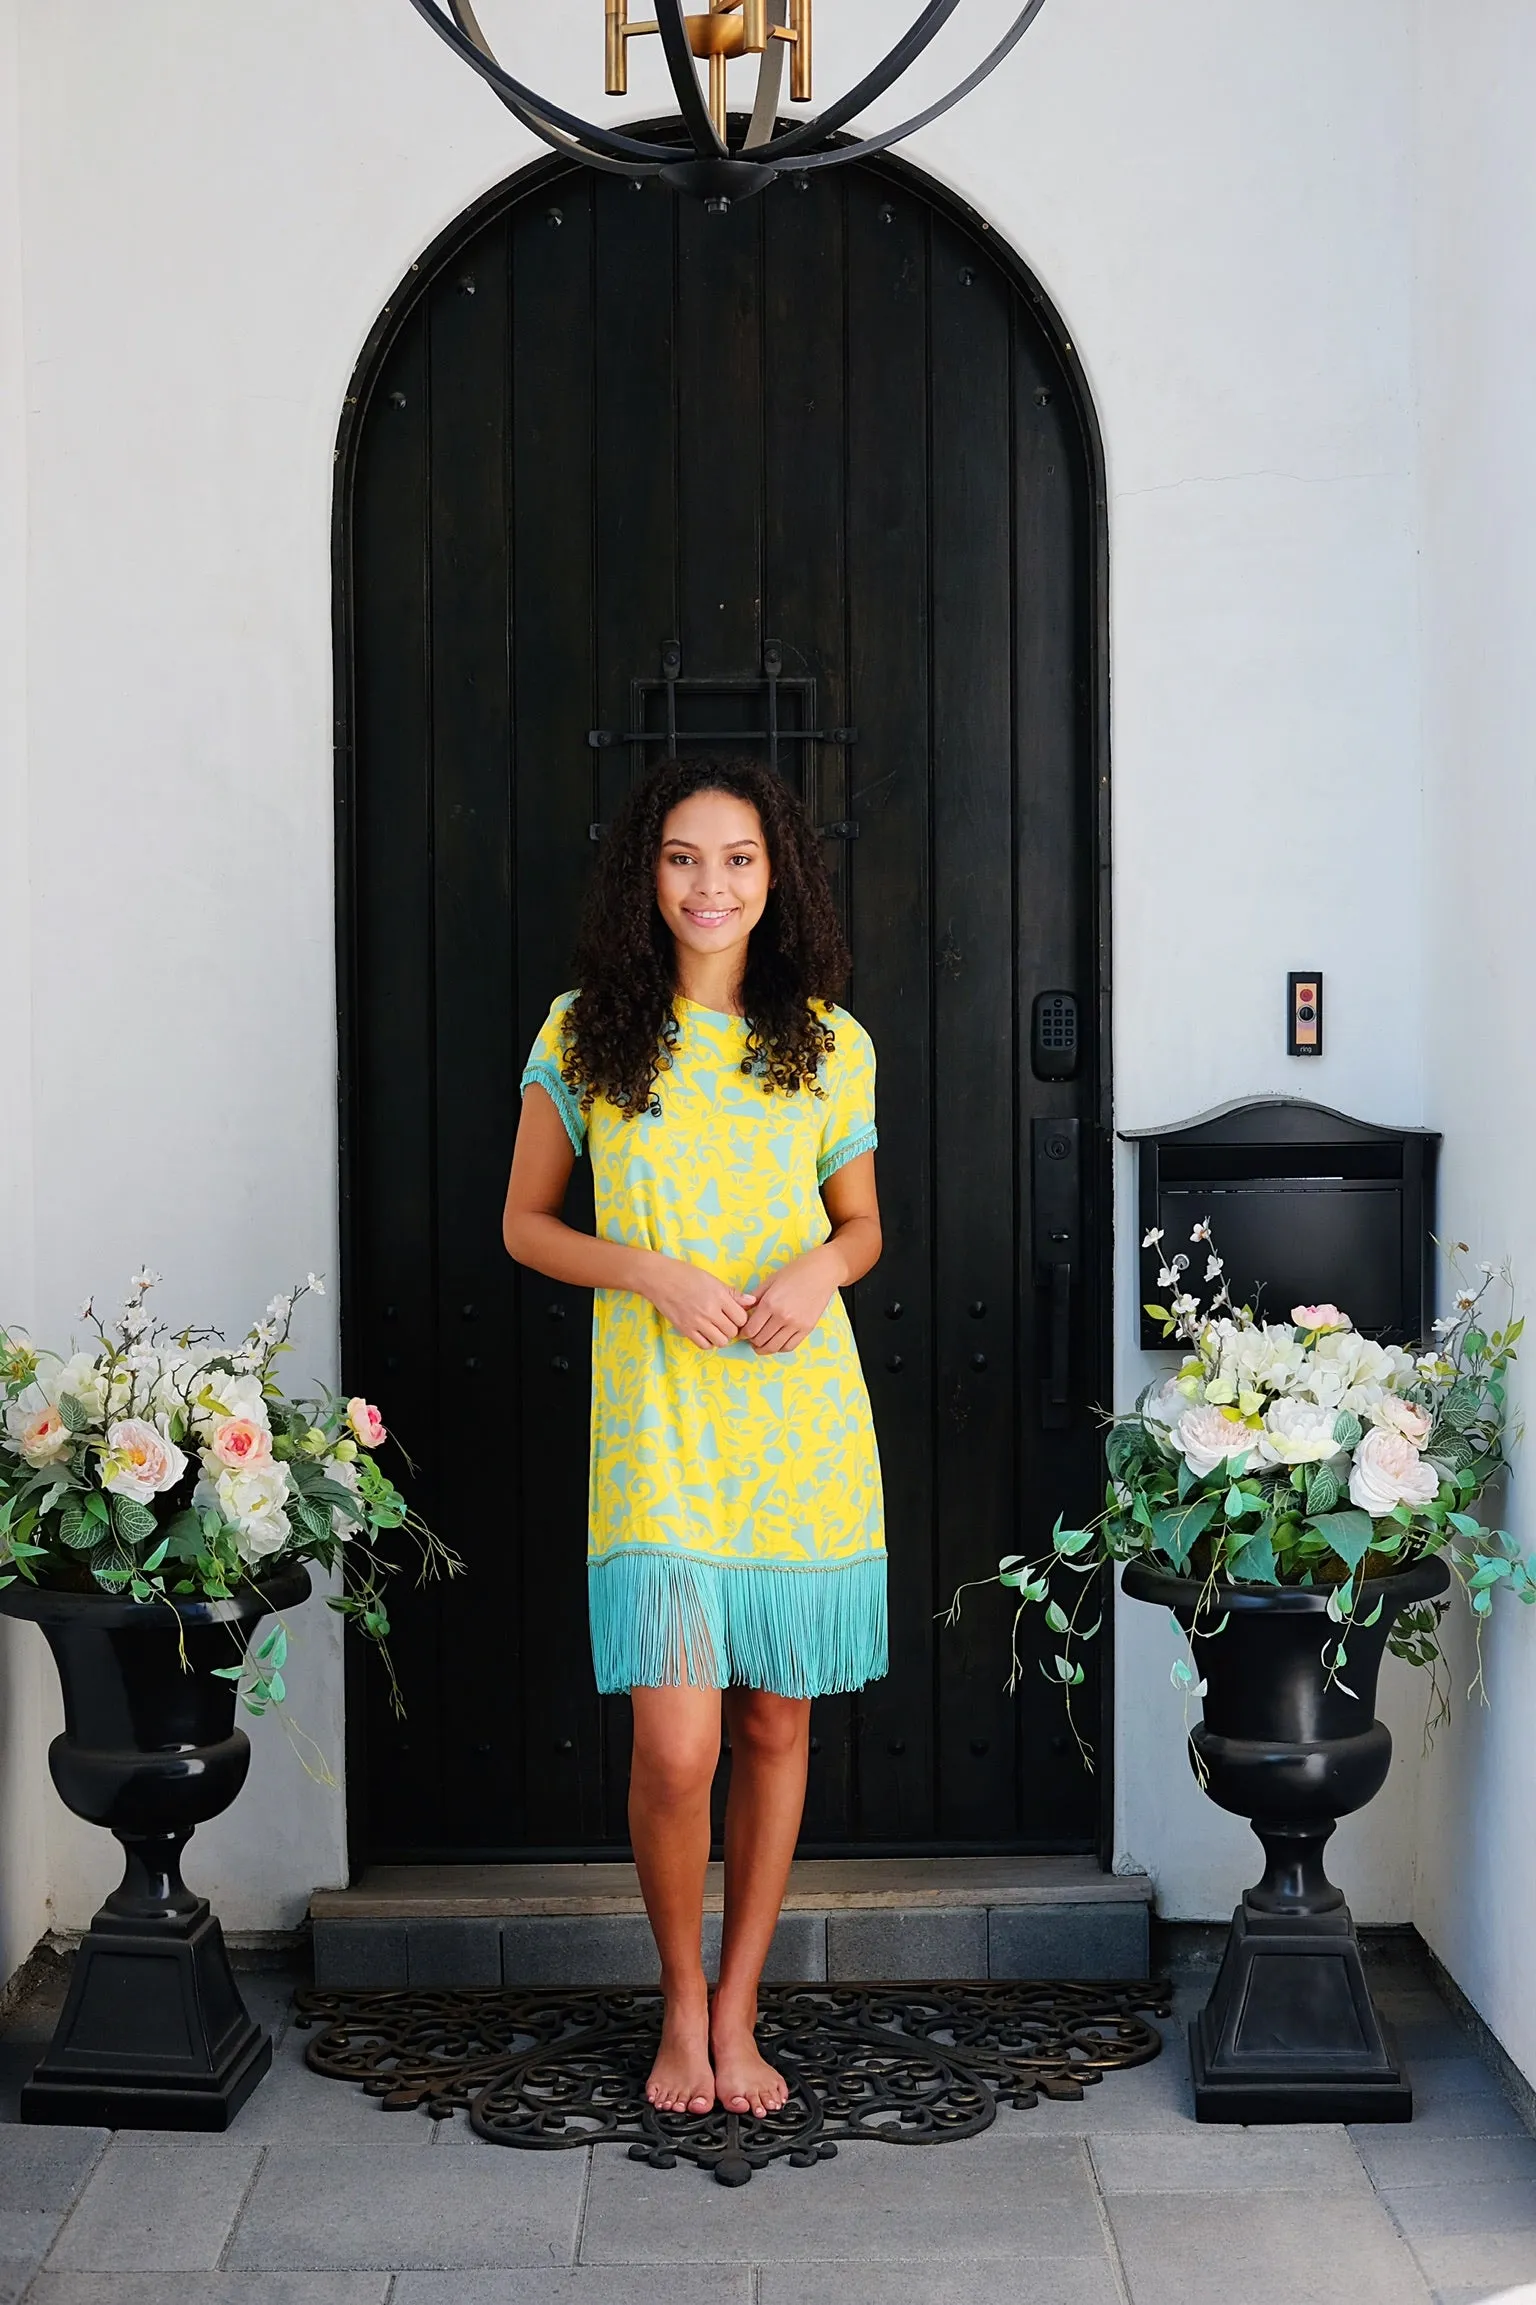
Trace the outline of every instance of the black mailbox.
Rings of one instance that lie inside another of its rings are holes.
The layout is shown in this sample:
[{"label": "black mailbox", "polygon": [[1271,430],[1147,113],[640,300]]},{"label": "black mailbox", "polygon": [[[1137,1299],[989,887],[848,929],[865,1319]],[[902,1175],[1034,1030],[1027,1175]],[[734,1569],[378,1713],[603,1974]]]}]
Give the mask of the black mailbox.
[{"label": "black mailbox", "polygon": [[[1332,1301],[1350,1314],[1359,1329],[1384,1341],[1408,1345],[1426,1334],[1433,1312],[1434,1194],[1438,1133],[1377,1127],[1315,1104],[1275,1097],[1234,1105],[1169,1130],[1122,1132],[1139,1146],[1140,1236],[1161,1227],[1163,1256],[1185,1253],[1194,1292],[1206,1298],[1204,1244],[1189,1239],[1194,1224],[1209,1217],[1235,1304],[1251,1303],[1260,1318],[1284,1322],[1294,1304]],[[1170,1292],[1157,1288],[1158,1252],[1141,1257],[1138,1302],[1165,1302]],[[1161,1328],[1141,1312],[1141,1343],[1146,1350],[1166,1347]]]}]

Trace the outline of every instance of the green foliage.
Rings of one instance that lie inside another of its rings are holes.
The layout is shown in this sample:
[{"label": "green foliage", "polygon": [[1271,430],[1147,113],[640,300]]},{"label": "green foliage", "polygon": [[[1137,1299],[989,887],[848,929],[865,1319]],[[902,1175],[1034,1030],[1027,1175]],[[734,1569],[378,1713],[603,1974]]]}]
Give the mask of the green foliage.
[{"label": "green foliage", "polygon": [[[1056,1522],[1043,1554],[1011,1553],[999,1564],[998,1580],[1015,1598],[1014,1683],[1020,1671],[1019,1622],[1025,1609],[1040,1607],[1058,1646],[1041,1670],[1070,1697],[1082,1678],[1075,1651],[1099,1630],[1082,1620],[1104,1570],[1134,1559],[1186,1580],[1202,1620],[1222,1621],[1220,1594],[1230,1586],[1311,1588],[1326,1593],[1331,1631],[1322,1655],[1329,1677],[1343,1689],[1353,1631],[1380,1624],[1393,1574],[1425,1559],[1443,1557],[1479,1628],[1501,1592],[1536,1606],[1536,1566],[1506,1530],[1489,1526],[1474,1508],[1507,1467],[1507,1374],[1523,1332],[1523,1319],[1489,1320],[1492,1296],[1509,1278],[1484,1265],[1468,1286],[1456,1268],[1456,1309],[1416,1358],[1375,1356],[1376,1375],[1357,1387],[1335,1374],[1331,1393],[1308,1371],[1338,1371],[1327,1338],[1359,1355],[1347,1321],[1309,1331],[1275,1324],[1261,1331],[1249,1307],[1233,1308],[1223,1284],[1205,1313],[1191,1295],[1144,1309],[1186,1352],[1177,1387],[1150,1387],[1131,1412],[1106,1418],[1104,1508],[1082,1527]],[[1443,1600],[1394,1613],[1389,1651],[1430,1675],[1432,1722],[1444,1713]],[[1396,1449],[1414,1473],[1396,1486],[1373,1484],[1372,1471]],[[1272,1448],[1257,1449],[1271,1405],[1284,1397],[1300,1434],[1279,1420]],[[1313,1425],[1342,1394],[1349,1399],[1323,1428],[1335,1453],[1318,1457]],[[1175,1436],[1186,1403],[1198,1407],[1206,1428],[1187,1442]],[[1196,1672],[1182,1660],[1173,1677],[1188,1698],[1203,1693]],[[1189,1260],[1169,1255],[1156,1232],[1143,1245],[1182,1273]],[[1215,1277],[1223,1268],[1203,1222],[1191,1238],[1205,1243]],[[1381,1417],[1386,1392],[1416,1415]],[[1426,1466],[1439,1484],[1428,1500],[1417,1485]],[[1075,1601],[1061,1589],[1064,1577],[1079,1580]]]},{"label": "green foliage", "polygon": [[[276,1301],[238,1349],[228,1350],[206,1332],[170,1332],[140,1311],[152,1275],[136,1280],[122,1321],[109,1327],[86,1308],[100,1345],[81,1357],[82,1376],[50,1392],[48,1372],[66,1364],[0,1328],[0,1404],[24,1399],[29,1411],[54,1400],[68,1443],[43,1467],[30,1466],[0,1420],[0,1585],[17,1582],[106,1593],[152,1606],[183,1600],[220,1601],[301,1561],[341,1583],[326,1600],[383,1653],[393,1701],[403,1711],[388,1652],[388,1586],[399,1570],[398,1546],[414,1549],[419,1578],[457,1575],[462,1565],[418,1516],[371,1449],[356,1440],[345,1395],[286,1400],[272,1374],[302,1288]],[[104,1487],[123,1457],[106,1436],[111,1423],[133,1419],[153,1427],[173,1449],[169,1478],[146,1503]],[[284,1703],[287,1636],[279,1625],[241,1661],[221,1669],[254,1714]],[[270,1426],[271,1447],[253,1491],[211,1451],[214,1427],[238,1411]],[[398,1443],[390,1443],[407,1473],[413,1468]]]}]

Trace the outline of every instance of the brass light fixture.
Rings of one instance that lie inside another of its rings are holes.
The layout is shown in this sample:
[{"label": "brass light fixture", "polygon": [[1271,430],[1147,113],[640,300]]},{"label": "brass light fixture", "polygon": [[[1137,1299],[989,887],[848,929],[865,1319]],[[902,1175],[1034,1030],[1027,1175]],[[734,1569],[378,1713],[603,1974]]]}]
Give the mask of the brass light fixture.
[{"label": "brass light fixture", "polygon": [[[680,109],[675,133],[664,142],[605,129],[561,108],[509,73],[495,57],[468,0],[410,0],[413,6],[524,126],[560,153],[598,169],[639,180],[652,176],[720,211],[760,190],[782,172],[797,176],[884,150],[940,116],[982,82],[1019,42],[1045,1],[1026,0],[997,44],[959,85],[896,127],[841,143],[836,138],[860,110],[879,99],[920,56],[960,4],[960,0],[926,0],[911,26],[885,55],[817,116],[783,128],[777,120],[787,57],[791,103],[812,101],[812,0],[710,0],[700,13],[686,14],[685,0],[651,0],[655,14],[641,21],[630,16],[630,0],[605,0],[605,87],[611,97],[628,93],[629,42],[641,36],[658,35]],[[732,144],[727,107],[729,66],[746,58],[757,60],[754,98],[744,134]]]}]

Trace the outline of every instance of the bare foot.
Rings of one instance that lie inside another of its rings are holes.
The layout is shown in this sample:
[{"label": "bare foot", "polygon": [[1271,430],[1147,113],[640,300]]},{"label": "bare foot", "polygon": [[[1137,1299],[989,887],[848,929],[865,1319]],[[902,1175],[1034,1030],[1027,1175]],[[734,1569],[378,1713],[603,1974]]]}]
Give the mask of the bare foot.
[{"label": "bare foot", "polygon": [[761,2119],[783,2107],[790,2092],[783,2076],[763,2058],[757,2047],[754,2030],[755,2010],[738,2021],[717,2007],[711,2012],[710,2039],[718,2101],[726,2111]]},{"label": "bare foot", "polygon": [[716,2082],[710,2059],[707,1991],[701,1978],[697,1991],[667,1995],[660,2047],[646,2085],[646,2096],[653,2108],[662,2113],[704,2113],[712,2110],[716,2100]]}]

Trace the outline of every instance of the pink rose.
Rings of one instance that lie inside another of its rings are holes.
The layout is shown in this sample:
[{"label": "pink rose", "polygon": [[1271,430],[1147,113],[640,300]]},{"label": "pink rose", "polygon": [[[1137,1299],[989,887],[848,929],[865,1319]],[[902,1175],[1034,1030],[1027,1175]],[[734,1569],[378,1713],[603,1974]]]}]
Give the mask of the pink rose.
[{"label": "pink rose", "polygon": [[1377,1425],[1400,1434],[1411,1443],[1416,1450],[1421,1450],[1428,1439],[1431,1428],[1431,1418],[1423,1409],[1388,1393],[1372,1410],[1372,1421]]},{"label": "pink rose", "polygon": [[215,1427],[208,1444],[208,1453],[222,1466],[236,1470],[255,1470],[272,1462],[271,1436],[266,1428],[250,1419],[235,1416],[224,1419]]},{"label": "pink rose", "polygon": [[1347,1330],[1353,1327],[1351,1319],[1332,1303],[1299,1305],[1292,1308],[1291,1317],[1296,1326],[1306,1331],[1319,1332],[1334,1330]]},{"label": "pink rose", "polygon": [[379,1410],[360,1396],[349,1400],[347,1410],[348,1423],[358,1442],[366,1448],[373,1449],[381,1445],[388,1435]]},{"label": "pink rose", "polygon": [[187,1458],[156,1426],[137,1418],[114,1423],[107,1432],[107,1451],[102,1460],[102,1487],[137,1503],[148,1503],[151,1498],[174,1487],[186,1470]]},{"label": "pink rose", "polygon": [[64,1458],[71,1445],[71,1435],[56,1404],[49,1403],[33,1410],[25,1410],[17,1403],[8,1410],[7,1423],[12,1444],[30,1468],[41,1469]]},{"label": "pink rose", "polygon": [[1390,1514],[1399,1503],[1415,1506],[1431,1503],[1438,1493],[1439,1475],[1404,1433],[1379,1424],[1371,1426],[1356,1449],[1348,1486],[1352,1503],[1375,1518]]}]

